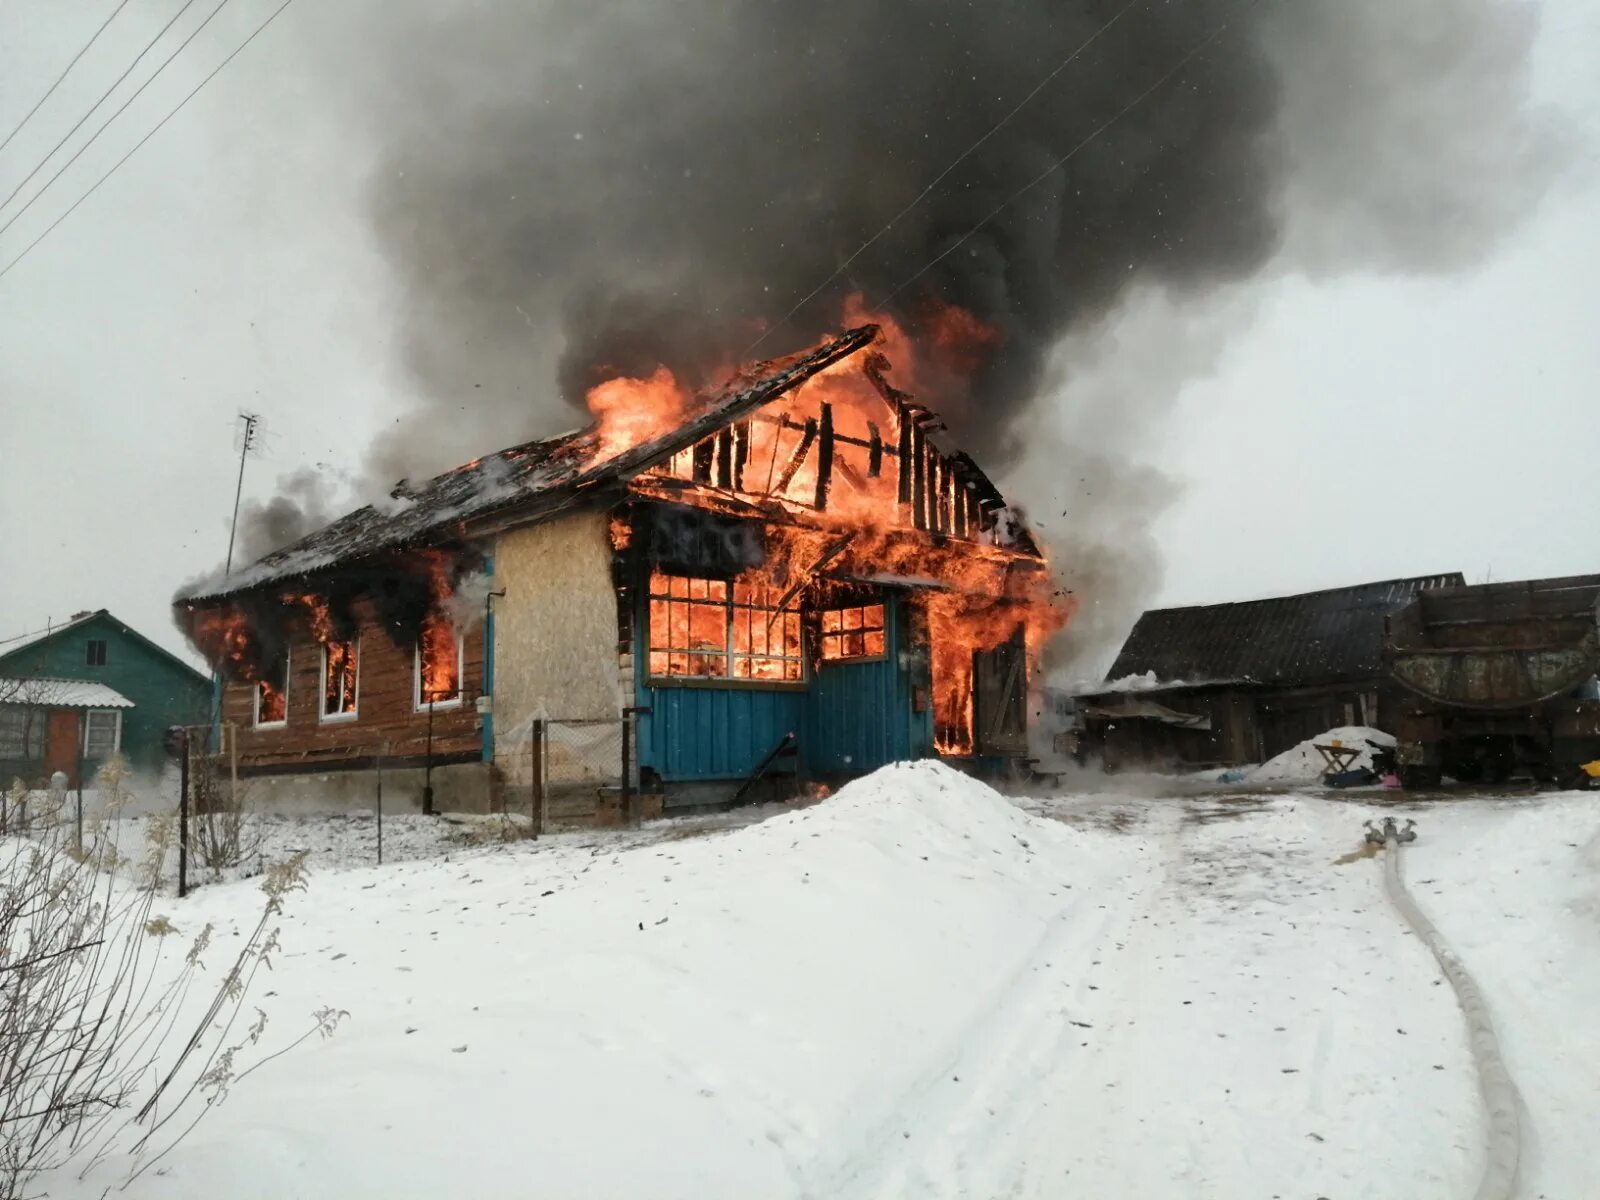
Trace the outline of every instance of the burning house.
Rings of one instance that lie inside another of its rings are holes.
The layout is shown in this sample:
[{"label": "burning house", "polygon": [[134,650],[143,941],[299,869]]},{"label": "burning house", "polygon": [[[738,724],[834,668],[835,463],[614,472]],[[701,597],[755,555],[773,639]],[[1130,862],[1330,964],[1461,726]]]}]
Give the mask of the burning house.
[{"label": "burning house", "polygon": [[727,801],[756,775],[777,773],[822,781],[936,753],[980,767],[1025,755],[1030,657],[1061,622],[1044,556],[1017,513],[972,460],[947,441],[935,413],[912,394],[920,373],[913,346],[893,322],[861,325],[801,353],[740,370],[717,387],[693,393],[664,368],[645,378],[610,378],[587,394],[594,422],[578,432],[509,448],[393,494],[233,573],[188,587],[175,601],[181,624],[225,679],[221,718],[235,728],[241,771],[282,794],[370,804],[368,769],[382,759],[392,788],[417,796],[424,776],[439,790],[440,807],[478,809],[523,803],[535,778],[579,798],[572,815],[587,814],[624,780],[673,804]]}]

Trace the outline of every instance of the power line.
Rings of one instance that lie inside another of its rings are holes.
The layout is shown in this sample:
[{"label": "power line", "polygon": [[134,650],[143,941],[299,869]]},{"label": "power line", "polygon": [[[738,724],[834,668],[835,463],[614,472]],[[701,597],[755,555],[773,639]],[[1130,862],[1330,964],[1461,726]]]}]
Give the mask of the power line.
[{"label": "power line", "polygon": [[145,46],[113,83],[78,120],[0,204],[0,210],[10,203],[27,183],[34,177],[115,90],[188,8],[192,6],[195,0],[186,0],[182,7]]},{"label": "power line", "polygon": [[[1024,194],[1060,169],[1077,154],[1171,79],[1228,28],[1229,22],[1223,21],[1180,59],[1173,67],[1111,117],[1100,125],[1042,172],[1009,196],[958,240],[926,264],[880,300],[879,304],[887,304],[928,271],[961,246]],[[1250,0],[1245,8],[1252,8],[1260,0]]]},{"label": "power line", "polygon": [[79,159],[99,137],[139,96],[204,29],[231,0],[220,0],[217,5],[168,56],[77,150],[28,201],[0,226],[0,235],[4,234]]},{"label": "power line", "polygon": [[138,142],[32,242],[0,270],[1,280],[85,201],[176,115],[224,68],[259,36],[294,0],[284,1],[233,51],[203,79]]},{"label": "power line", "polygon": [[56,79],[4,140],[0,142],[0,153],[4,150],[55,91],[78,62],[130,0],[120,0],[116,7],[79,51],[74,56]]},{"label": "power line", "polygon": [[1142,0],[1131,0],[1099,27],[1052,70],[1020,101],[929,182],[913,199],[839,265],[832,274],[794,305],[781,319],[770,326],[739,356],[746,359],[773,331],[784,325],[809,302],[844,273],[854,261],[927,197],[952,171],[979,149],[1087,49]]}]

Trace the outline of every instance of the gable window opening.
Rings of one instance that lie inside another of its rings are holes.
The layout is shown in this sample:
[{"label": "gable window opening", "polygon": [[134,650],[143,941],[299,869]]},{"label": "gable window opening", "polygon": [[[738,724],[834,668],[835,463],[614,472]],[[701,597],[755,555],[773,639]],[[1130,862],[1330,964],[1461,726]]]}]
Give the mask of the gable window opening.
[{"label": "gable window opening", "polygon": [[649,672],[654,677],[716,679],[795,683],[804,681],[804,661],[798,598],[793,598],[780,610],[784,590],[765,581],[707,579],[667,575],[658,571],[650,576]]},{"label": "gable window opening", "polygon": [[117,710],[89,710],[84,713],[83,740],[83,752],[85,757],[94,759],[105,758],[117,753],[120,748],[121,724],[121,712]]},{"label": "gable window opening", "polygon": [[884,604],[880,603],[825,610],[821,613],[821,656],[824,661],[843,661],[881,659],[886,651]]},{"label": "gable window opening", "polygon": [[289,679],[289,653],[287,648],[278,658],[264,668],[255,685],[255,716],[254,723],[257,728],[271,728],[284,726],[287,721],[287,695]]},{"label": "gable window opening", "polygon": [[323,678],[321,719],[325,721],[347,720],[356,718],[359,674],[358,641],[330,641],[323,644]]},{"label": "gable window opening", "polygon": [[91,666],[105,666],[107,661],[107,641],[103,639],[89,639],[86,644],[86,665]]},{"label": "gable window opening", "polygon": [[423,622],[416,649],[415,662],[415,708],[419,710],[460,706],[463,695],[462,683],[463,675],[464,640],[446,616],[431,613]]}]

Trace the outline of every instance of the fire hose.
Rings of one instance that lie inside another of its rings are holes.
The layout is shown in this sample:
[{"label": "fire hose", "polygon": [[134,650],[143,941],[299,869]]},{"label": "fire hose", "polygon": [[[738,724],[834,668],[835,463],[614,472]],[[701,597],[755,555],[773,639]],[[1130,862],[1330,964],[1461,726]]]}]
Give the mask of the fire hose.
[{"label": "fire hose", "polygon": [[1387,818],[1380,829],[1367,822],[1367,841],[1385,846],[1384,874],[1387,896],[1420,939],[1428,946],[1453,989],[1465,1019],[1487,1117],[1484,1169],[1473,1200],[1514,1200],[1521,1142],[1518,1092],[1503,1059],[1488,1008],[1476,981],[1409,893],[1402,878],[1401,844],[1415,840],[1414,821],[1407,821],[1403,829],[1397,827],[1393,818]]}]

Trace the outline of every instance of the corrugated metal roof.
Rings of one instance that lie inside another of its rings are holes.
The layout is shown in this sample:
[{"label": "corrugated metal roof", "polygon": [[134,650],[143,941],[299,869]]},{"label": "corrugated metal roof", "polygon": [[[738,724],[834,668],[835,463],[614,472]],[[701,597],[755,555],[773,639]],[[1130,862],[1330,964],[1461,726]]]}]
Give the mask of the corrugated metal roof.
[{"label": "corrugated metal roof", "polygon": [[105,684],[90,681],[50,678],[0,678],[0,703],[20,704],[48,708],[75,708],[96,709],[133,708],[133,702]]},{"label": "corrugated metal roof", "polygon": [[1308,685],[1370,678],[1380,672],[1385,616],[1422,591],[1464,584],[1464,577],[1458,572],[1370,583],[1279,598],[1148,611],[1139,619],[1107,676],[1114,679],[1153,672],[1157,679],[1197,682],[1247,682]]}]

